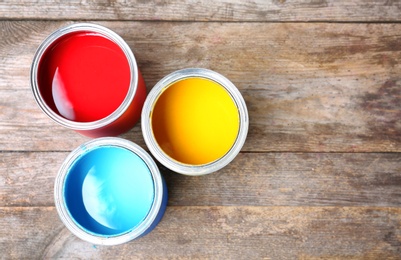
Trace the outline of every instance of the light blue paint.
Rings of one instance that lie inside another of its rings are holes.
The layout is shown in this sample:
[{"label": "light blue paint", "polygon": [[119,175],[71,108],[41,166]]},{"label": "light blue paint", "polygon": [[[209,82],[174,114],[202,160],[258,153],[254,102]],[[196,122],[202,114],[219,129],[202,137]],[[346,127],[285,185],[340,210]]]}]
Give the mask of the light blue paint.
[{"label": "light blue paint", "polygon": [[91,233],[108,236],[118,235],[130,231],[142,222],[149,212],[154,200],[154,185],[151,173],[144,161],[136,154],[124,148],[112,146],[100,146],[85,153],[76,160],[71,167],[65,181],[64,192],[66,206],[73,219],[82,227]]}]

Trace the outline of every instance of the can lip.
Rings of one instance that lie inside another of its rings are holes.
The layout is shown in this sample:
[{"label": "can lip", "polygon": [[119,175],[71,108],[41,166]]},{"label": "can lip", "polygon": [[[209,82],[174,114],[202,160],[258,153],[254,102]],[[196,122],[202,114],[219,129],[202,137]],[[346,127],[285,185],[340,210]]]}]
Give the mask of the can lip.
[{"label": "can lip", "polygon": [[[30,77],[31,87],[36,101],[42,111],[55,122],[65,127],[75,130],[94,130],[108,125],[118,119],[128,108],[135,96],[138,84],[138,69],[135,57],[132,51],[126,42],[115,32],[101,25],[89,23],[75,23],[58,29],[49,35],[39,46],[34,56],[30,71]],[[86,31],[97,32],[117,44],[125,54],[130,68],[131,74],[130,86],[124,100],[117,109],[107,116],[99,120],[88,122],[78,122],[64,118],[52,110],[45,102],[39,90],[38,77],[38,70],[40,61],[43,55],[46,51],[56,40],[65,35],[82,31]]]},{"label": "can lip", "polygon": [[[163,197],[165,192],[161,175],[159,170],[155,162],[149,154],[142,148],[133,142],[117,137],[103,137],[101,138],[93,139],[81,145],[71,152],[65,159],[60,168],[55,180],[54,193],[55,205],[60,218],[66,227],[74,234],[81,239],[94,244],[103,245],[115,245],[124,243],[132,240],[144,234],[152,225],[161,209]],[[127,149],[136,154],[146,163],[151,173],[154,185],[154,198],[153,203],[146,218],[137,226],[127,232],[117,235],[100,235],[84,230],[72,217],[67,209],[64,197],[64,185],[68,171],[76,160],[85,153],[93,149],[102,146],[113,146]]]},{"label": "can lip", "polygon": [[[149,150],[158,161],[171,170],[183,174],[193,176],[203,175],[211,173],[221,169],[231,162],[236,156],[237,156],[245,142],[248,131],[249,123],[249,119],[246,104],[240,92],[232,82],[222,75],[214,71],[203,68],[188,68],[176,71],[164,77],[152,88],[146,99],[142,110],[141,125],[143,136]],[[155,102],[163,90],[175,82],[191,77],[196,77],[205,78],[214,81],[224,87],[230,94],[238,109],[240,121],[239,131],[236,140],[231,148],[224,156],[217,160],[207,164],[199,165],[191,165],[182,163],[175,160],[162,151],[155,138],[152,132],[151,125],[151,115]]]}]

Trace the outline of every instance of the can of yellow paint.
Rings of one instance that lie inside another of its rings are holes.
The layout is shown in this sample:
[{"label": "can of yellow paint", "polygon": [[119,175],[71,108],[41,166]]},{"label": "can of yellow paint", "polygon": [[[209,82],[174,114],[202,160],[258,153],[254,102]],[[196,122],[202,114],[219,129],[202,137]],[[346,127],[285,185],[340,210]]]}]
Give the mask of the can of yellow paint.
[{"label": "can of yellow paint", "polygon": [[158,161],[168,168],[178,173],[194,176],[208,174],[219,170],[231,162],[240,151],[246,139],[249,123],[249,119],[246,104],[240,92],[231,81],[217,72],[201,68],[190,68],[176,71],[166,76],[156,84],[148,95],[143,108],[141,123],[144,139],[150,151]]}]

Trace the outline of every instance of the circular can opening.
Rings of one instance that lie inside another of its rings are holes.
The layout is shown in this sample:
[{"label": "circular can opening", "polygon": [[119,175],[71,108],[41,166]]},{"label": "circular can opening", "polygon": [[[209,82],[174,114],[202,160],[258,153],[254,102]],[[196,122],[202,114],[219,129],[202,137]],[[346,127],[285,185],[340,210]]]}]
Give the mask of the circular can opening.
[{"label": "circular can opening", "polygon": [[141,125],[144,138],[147,145],[152,154],[166,167],[176,172],[189,175],[201,175],[216,171],[222,168],[235,158],[245,142],[249,123],[247,110],[245,102],[239,91],[228,79],[214,71],[198,68],[191,68],[177,71],[170,74],[158,82],[148,95],[142,111],[142,121]]},{"label": "circular can opening", "polygon": [[56,206],[62,221],[75,235],[91,243],[111,245],[123,243],[145,234],[155,227],[163,214],[166,206],[167,192],[164,182],[153,160],[142,148],[124,139],[108,137],[96,139],[85,144],[76,149],[66,158],[57,176],[55,186],[55,196]]},{"label": "circular can opening", "polygon": [[98,129],[109,125],[121,117],[130,106],[137,91],[139,73],[134,55],[129,47],[121,37],[109,29],[96,24],[78,23],[61,28],[55,31],[46,38],[39,47],[34,57],[31,68],[31,85],[36,101],[42,110],[54,121],[66,127],[79,131],[84,131]]}]

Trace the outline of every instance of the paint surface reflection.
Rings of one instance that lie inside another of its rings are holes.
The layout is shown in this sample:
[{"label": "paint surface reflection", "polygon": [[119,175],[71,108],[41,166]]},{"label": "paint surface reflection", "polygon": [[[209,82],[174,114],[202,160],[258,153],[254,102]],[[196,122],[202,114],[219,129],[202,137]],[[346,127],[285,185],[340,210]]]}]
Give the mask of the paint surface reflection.
[{"label": "paint surface reflection", "polygon": [[146,164],[135,154],[123,148],[115,147],[101,147],[84,154],[72,167],[66,181],[65,192],[65,197],[68,209],[76,222],[89,231],[100,234],[114,235],[126,232],[140,224],[146,217],[152,205],[154,197],[154,188],[152,176]]}]

